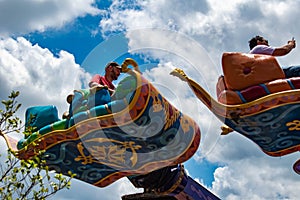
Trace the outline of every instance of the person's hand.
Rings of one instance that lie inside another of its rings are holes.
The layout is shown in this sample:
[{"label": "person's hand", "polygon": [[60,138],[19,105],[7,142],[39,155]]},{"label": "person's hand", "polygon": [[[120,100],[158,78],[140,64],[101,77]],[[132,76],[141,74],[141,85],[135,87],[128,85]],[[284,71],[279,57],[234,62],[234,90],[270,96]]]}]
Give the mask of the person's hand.
[{"label": "person's hand", "polygon": [[95,93],[100,90],[104,89],[109,90],[108,86],[99,84],[98,83],[94,83],[93,85],[92,83],[92,87],[90,89],[91,92]]},{"label": "person's hand", "polygon": [[111,96],[115,91],[115,90],[108,88],[108,90]]},{"label": "person's hand", "polygon": [[292,46],[294,49],[296,46],[296,41],[294,39],[293,37],[293,39],[288,41],[288,44]]}]

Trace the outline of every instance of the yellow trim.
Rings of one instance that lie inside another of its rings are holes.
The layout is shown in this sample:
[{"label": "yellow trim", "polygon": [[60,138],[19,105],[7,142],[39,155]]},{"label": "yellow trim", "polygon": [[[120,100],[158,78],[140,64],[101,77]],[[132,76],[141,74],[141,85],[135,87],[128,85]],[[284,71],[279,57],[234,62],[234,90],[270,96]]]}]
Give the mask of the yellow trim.
[{"label": "yellow trim", "polygon": [[289,154],[296,152],[300,150],[300,145],[298,145],[291,147],[280,150],[274,152],[270,152],[266,151],[263,149],[258,145],[257,145],[264,153],[270,156],[275,157],[279,157]]}]

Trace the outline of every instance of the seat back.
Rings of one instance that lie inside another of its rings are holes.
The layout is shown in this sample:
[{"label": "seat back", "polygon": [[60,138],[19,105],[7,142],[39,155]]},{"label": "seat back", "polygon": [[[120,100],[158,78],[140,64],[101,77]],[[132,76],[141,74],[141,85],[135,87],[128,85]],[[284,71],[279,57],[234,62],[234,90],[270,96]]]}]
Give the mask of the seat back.
[{"label": "seat back", "polygon": [[284,72],[279,65],[275,57],[266,55],[252,54],[241,53],[235,52],[228,52],[223,54],[222,59],[222,65],[224,77],[225,84],[229,90],[241,90],[246,88],[250,86],[256,85],[268,82],[273,80],[285,78]]}]

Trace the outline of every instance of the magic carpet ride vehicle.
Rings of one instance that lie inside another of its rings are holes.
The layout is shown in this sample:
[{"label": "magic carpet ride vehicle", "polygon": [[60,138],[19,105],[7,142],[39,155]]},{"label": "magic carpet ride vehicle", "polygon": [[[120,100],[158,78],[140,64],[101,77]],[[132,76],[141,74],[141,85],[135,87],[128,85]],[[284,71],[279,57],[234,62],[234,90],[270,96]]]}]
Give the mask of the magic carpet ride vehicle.
[{"label": "magic carpet ride vehicle", "polygon": [[[135,187],[145,188],[143,200],[148,196],[151,200],[155,195],[158,199],[164,196],[176,199],[219,199],[187,175],[181,163],[191,158],[198,148],[200,141],[200,129],[194,120],[177,109],[149,82],[140,73],[137,63],[132,59],[126,59],[122,65],[122,72],[126,74],[125,78],[120,81],[114,93],[111,97],[106,87],[97,87],[88,89],[74,90],[74,94],[68,96],[67,101],[70,105],[69,114],[61,120],[57,116],[58,111],[55,106],[36,106],[27,109],[25,126],[32,129],[33,133],[19,142],[8,136],[4,136],[10,148],[19,159],[28,159],[37,154],[41,150],[45,151],[44,158],[49,169],[68,176],[70,171],[76,174],[75,178],[98,187],[105,187],[123,177],[127,177]],[[133,69],[127,67],[133,65]]]},{"label": "magic carpet ride vehicle", "polygon": [[[234,52],[228,52],[223,54],[222,59],[222,66],[224,75],[220,76],[217,83],[217,101],[197,83],[186,75],[183,70],[176,68],[171,74],[178,77],[182,80],[187,82],[190,87],[195,94],[207,107],[211,112],[225,124],[222,128],[223,134],[227,134],[232,131],[235,131],[250,139],[260,147],[263,152],[270,156],[282,156],[296,152],[300,150],[300,77],[286,78],[283,71],[274,57],[265,55],[249,54]],[[295,172],[300,174],[300,159],[292,166]]]}]

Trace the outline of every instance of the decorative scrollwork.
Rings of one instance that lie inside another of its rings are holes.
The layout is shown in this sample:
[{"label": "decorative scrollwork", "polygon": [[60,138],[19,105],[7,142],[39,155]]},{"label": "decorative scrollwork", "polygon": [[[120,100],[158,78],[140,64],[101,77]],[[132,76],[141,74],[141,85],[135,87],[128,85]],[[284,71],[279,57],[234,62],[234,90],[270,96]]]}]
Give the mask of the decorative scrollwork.
[{"label": "decorative scrollwork", "polygon": [[165,125],[164,130],[165,130],[172,126],[179,117],[180,116],[180,112],[169,104],[169,102],[164,99],[163,98],[163,102],[165,110]]},{"label": "decorative scrollwork", "polygon": [[[139,145],[135,145],[135,143],[131,141],[127,141],[123,142],[110,139],[102,139],[94,138],[87,141],[86,140],[83,146],[83,142],[78,143],[77,148],[80,154],[75,159],[75,161],[81,161],[83,165],[94,163],[98,163],[105,164],[109,166],[116,167],[120,169],[130,167],[134,167],[138,160],[136,150],[142,147]],[[129,159],[131,163],[130,165],[126,162],[127,160],[126,152],[131,152],[131,156]],[[85,150],[91,154],[87,155],[85,154]]]},{"label": "decorative scrollwork", "polygon": [[289,127],[290,132],[291,131],[296,130],[300,130],[300,120],[294,120],[291,122],[286,123],[286,126]]}]

